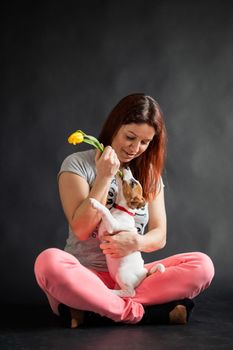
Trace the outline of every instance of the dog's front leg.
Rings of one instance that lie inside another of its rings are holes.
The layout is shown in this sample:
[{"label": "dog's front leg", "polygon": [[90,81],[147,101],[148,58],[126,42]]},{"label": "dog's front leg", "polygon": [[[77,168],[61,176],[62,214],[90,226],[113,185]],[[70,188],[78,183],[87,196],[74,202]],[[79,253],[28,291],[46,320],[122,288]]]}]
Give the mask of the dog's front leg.
[{"label": "dog's front leg", "polygon": [[106,231],[110,234],[114,233],[114,232],[118,231],[118,224],[117,220],[113,217],[108,208],[107,208],[94,198],[90,198],[90,201],[93,208],[97,210],[100,214]]}]

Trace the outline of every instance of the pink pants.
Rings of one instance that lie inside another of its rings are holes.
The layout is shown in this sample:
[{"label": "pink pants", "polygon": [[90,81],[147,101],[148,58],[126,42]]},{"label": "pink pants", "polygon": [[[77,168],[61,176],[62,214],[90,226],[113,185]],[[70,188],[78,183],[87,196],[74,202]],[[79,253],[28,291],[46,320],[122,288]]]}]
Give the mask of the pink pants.
[{"label": "pink pants", "polygon": [[179,254],[151,263],[145,265],[149,270],[155,263],[162,262],[165,266],[167,270],[163,273],[155,273],[146,278],[136,289],[136,295],[132,298],[122,298],[112,293],[110,289],[115,285],[108,272],[99,272],[88,269],[79,263],[75,257],[65,251],[54,248],[50,248],[42,252],[37,258],[35,264],[35,273],[38,284],[46,294],[52,309],[54,313],[58,314],[58,305],[62,303],[76,309],[91,311],[107,317],[117,322],[136,323],[140,321],[144,313],[143,305],[156,304],[162,304],[170,301],[188,298],[193,298],[208,287],[214,275],[214,268],[211,259],[205,254],[198,252]]}]

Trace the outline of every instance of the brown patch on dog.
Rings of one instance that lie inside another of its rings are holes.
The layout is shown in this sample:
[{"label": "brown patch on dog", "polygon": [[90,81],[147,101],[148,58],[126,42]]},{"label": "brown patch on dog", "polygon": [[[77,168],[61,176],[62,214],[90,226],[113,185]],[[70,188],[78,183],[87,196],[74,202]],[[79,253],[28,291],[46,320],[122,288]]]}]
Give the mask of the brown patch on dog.
[{"label": "brown patch on dog", "polygon": [[127,206],[132,209],[140,208],[145,206],[145,200],[142,194],[143,192],[140,183],[133,180],[129,183],[123,180],[122,183],[123,193],[127,203]]}]

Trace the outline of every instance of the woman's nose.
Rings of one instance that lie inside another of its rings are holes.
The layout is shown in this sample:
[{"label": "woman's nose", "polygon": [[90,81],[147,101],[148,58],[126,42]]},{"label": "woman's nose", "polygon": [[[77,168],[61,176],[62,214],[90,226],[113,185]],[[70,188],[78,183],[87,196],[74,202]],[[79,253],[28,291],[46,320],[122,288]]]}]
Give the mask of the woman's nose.
[{"label": "woman's nose", "polygon": [[134,141],[133,143],[132,141],[131,148],[135,154],[136,153],[139,151],[140,143],[139,141]]}]

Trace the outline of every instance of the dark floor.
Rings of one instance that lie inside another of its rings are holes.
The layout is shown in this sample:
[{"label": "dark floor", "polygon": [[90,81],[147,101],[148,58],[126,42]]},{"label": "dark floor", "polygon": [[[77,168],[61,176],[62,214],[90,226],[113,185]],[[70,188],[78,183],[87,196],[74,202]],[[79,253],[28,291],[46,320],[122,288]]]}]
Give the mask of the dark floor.
[{"label": "dark floor", "polygon": [[233,349],[233,298],[231,295],[217,294],[211,296],[207,293],[195,300],[195,308],[190,321],[188,325],[180,326],[148,326],[124,325],[100,327],[83,328],[73,330],[64,328],[61,326],[59,318],[51,313],[47,305],[28,306],[15,306],[14,311],[11,306],[7,311],[1,311],[0,350],[12,350],[16,349],[29,350],[39,350],[51,349],[62,350],[85,349],[105,350],[132,349],[136,350],[149,349],[163,350],[178,349],[193,349],[197,350],[202,349]]}]

